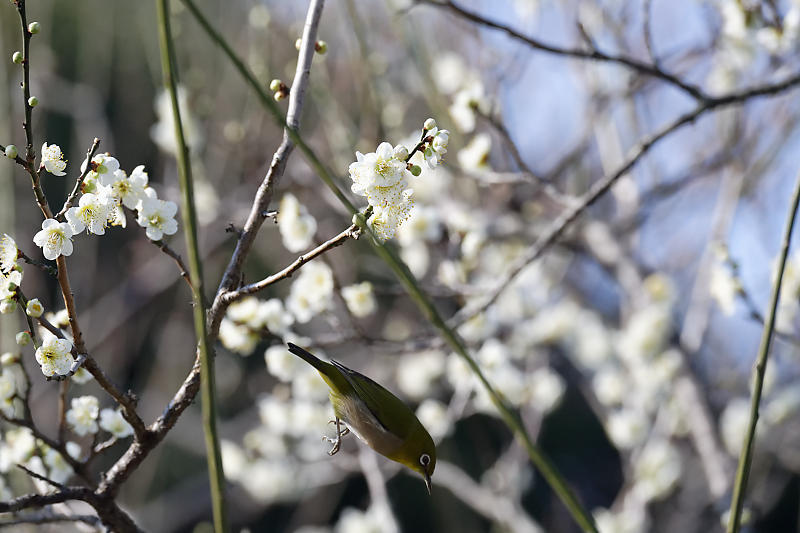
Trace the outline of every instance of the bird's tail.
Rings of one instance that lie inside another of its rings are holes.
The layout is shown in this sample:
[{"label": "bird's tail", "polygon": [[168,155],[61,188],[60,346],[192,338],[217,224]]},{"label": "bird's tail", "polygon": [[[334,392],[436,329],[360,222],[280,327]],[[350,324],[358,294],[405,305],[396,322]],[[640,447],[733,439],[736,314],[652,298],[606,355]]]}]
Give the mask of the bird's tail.
[{"label": "bird's tail", "polygon": [[293,353],[304,360],[318,370],[322,372],[326,371],[329,365],[318,358],[306,350],[290,342],[289,341],[288,346],[289,352]]}]

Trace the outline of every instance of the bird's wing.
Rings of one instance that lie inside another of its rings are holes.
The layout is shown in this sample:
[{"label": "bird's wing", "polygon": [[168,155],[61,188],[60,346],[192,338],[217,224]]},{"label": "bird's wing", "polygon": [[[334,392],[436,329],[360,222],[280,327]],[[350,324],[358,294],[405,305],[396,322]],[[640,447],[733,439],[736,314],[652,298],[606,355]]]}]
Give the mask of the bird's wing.
[{"label": "bird's wing", "polygon": [[357,394],[384,429],[401,438],[405,438],[412,428],[415,416],[412,410],[401,400],[382,386],[366,376],[348,368],[333,359],[331,362],[342,374]]}]

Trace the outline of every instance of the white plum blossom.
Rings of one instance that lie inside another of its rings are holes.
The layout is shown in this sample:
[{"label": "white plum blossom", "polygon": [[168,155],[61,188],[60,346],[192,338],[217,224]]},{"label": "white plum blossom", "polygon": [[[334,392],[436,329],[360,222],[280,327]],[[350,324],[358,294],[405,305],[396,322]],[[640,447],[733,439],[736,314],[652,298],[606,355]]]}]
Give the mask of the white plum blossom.
[{"label": "white plum blossom", "polygon": [[37,446],[36,439],[29,428],[19,427],[4,432],[3,438],[0,442],[0,472],[7,472],[17,464],[24,464],[35,453]]},{"label": "white plum blossom", "polygon": [[353,182],[351,189],[355,193],[370,198],[371,194],[379,199],[382,191],[402,182],[407,176],[406,162],[396,158],[391,144],[387,142],[382,142],[375,152],[364,154],[356,152],[357,161],[349,165],[349,172]]},{"label": "white plum blossom", "polygon": [[63,176],[67,173],[64,172],[67,163],[63,158],[62,149],[56,144],[49,145],[45,142],[42,147],[41,154],[41,165],[50,173],[56,176]]},{"label": "white plum blossom", "polygon": [[68,223],[61,223],[54,219],[50,218],[43,221],[41,230],[35,234],[33,240],[36,245],[42,248],[44,257],[50,260],[54,260],[61,255],[68,256],[72,254],[73,250],[73,244],[71,239],[73,235],[73,231]]},{"label": "white plum blossom", "polygon": [[364,317],[373,313],[377,307],[371,282],[366,281],[364,282],[348,286],[342,288],[342,296],[348,308],[353,315],[357,317]]},{"label": "white plum blossom", "polygon": [[438,400],[427,398],[422,401],[417,409],[416,414],[418,418],[423,425],[430,433],[432,437],[436,440],[440,439],[448,434],[452,427],[447,412],[447,406]]},{"label": "white plum blossom", "polygon": [[98,427],[97,420],[99,412],[99,402],[97,398],[90,395],[71,399],[71,408],[67,411],[66,416],[67,423],[77,435],[82,436],[98,432]]},{"label": "white plum blossom", "polygon": [[397,203],[386,206],[381,205],[374,207],[373,216],[369,219],[368,224],[380,239],[384,241],[393,238],[398,228],[409,216],[413,204],[410,200],[411,193],[410,189],[401,192],[401,199]]},{"label": "white plum blossom", "polygon": [[64,458],[59,451],[49,447],[47,447],[44,456],[44,462],[48,468],[48,477],[58,483],[63,483],[67,482],[74,472],[71,466]]},{"label": "white plum blossom", "polygon": [[226,313],[226,317],[238,324],[242,324],[246,325],[252,329],[260,329],[263,325],[258,313],[259,307],[259,303],[258,299],[252,296],[248,296],[230,304]]},{"label": "white plum blossom", "polygon": [[177,211],[177,206],[174,202],[161,200],[152,196],[148,196],[139,201],[138,208],[138,217],[137,221],[139,225],[145,228],[147,237],[154,241],[158,241],[162,239],[164,235],[171,235],[177,232],[177,223],[174,217]]},{"label": "white plum blossom", "polygon": [[674,446],[666,439],[657,438],[647,443],[641,453],[636,459],[634,466],[634,472],[636,480],[635,489],[646,501],[662,499],[673,490],[680,478],[682,470],[681,456]]},{"label": "white plum blossom", "polygon": [[259,302],[258,311],[258,321],[272,333],[278,335],[285,334],[294,321],[292,314],[286,311],[281,300],[275,298],[268,300]]},{"label": "white plum blossom", "polygon": [[125,438],[133,434],[133,429],[132,427],[123,416],[120,409],[103,408],[100,412],[100,419],[99,426],[103,429],[119,439]]},{"label": "white plum blossom", "polygon": [[460,91],[455,94],[453,101],[448,110],[457,128],[464,133],[470,133],[475,129],[476,123],[476,109],[483,111],[487,111],[487,104],[483,84],[473,76]]},{"label": "white plum blossom", "polygon": [[427,144],[423,152],[424,158],[430,169],[436,168],[441,162],[446,152],[449,141],[449,130],[439,130],[435,127],[428,133],[428,137],[432,137],[432,141]]},{"label": "white plum blossom", "polygon": [[265,361],[268,372],[283,382],[290,382],[297,377],[307,364],[299,358],[288,351],[284,344],[270,346],[265,353]]},{"label": "white plum blossom", "polygon": [[55,375],[67,375],[69,372],[74,360],[71,354],[72,344],[69,340],[61,339],[51,336],[43,341],[41,346],[36,350],[35,357],[37,361],[41,366],[42,373],[48,377]]},{"label": "white plum blossom", "polygon": [[35,298],[28,301],[26,307],[26,313],[30,316],[34,318],[38,318],[44,313],[44,308],[40,301],[36,298]]},{"label": "white plum blossom", "polygon": [[395,150],[389,142],[380,143],[376,151],[366,155],[356,152],[357,161],[348,166],[353,184],[351,188],[354,193],[366,197],[373,210],[373,215],[368,222],[380,239],[387,240],[392,238],[400,225],[407,219],[413,206],[411,198],[413,191],[409,187],[409,181],[413,175],[407,170],[405,160],[396,158]]},{"label": "white plum blossom", "polygon": [[[163,90],[156,96],[154,106],[158,122],[153,125],[150,130],[150,135],[155,144],[163,151],[173,154],[177,154],[177,147],[171,101],[169,93]],[[204,144],[203,130],[198,120],[192,111],[189,102],[188,93],[185,87],[178,85],[177,93],[184,135],[188,145],[193,153],[197,153]]]},{"label": "white plum blossom", "polygon": [[308,248],[312,243],[317,227],[316,221],[294,195],[287,193],[282,198],[279,207],[277,218],[279,231],[281,235],[284,246],[291,252],[299,252]]},{"label": "white plum blossom", "polygon": [[286,303],[287,307],[299,323],[306,323],[315,315],[329,308],[332,301],[334,285],[332,271],[328,265],[320,261],[315,261],[305,265],[301,270],[299,275],[292,285]]},{"label": "white plum blossom", "polygon": [[129,209],[136,209],[138,202],[146,197],[145,191],[148,187],[148,174],[144,170],[144,165],[139,165],[133,171],[129,177],[123,170],[117,170],[112,174],[104,174],[100,176],[100,183],[108,188],[111,196],[116,199]]},{"label": "white plum blossom", "polygon": [[0,271],[7,273],[14,269],[17,265],[18,249],[13,238],[6,234],[3,234],[0,238]]},{"label": "white plum blossom", "polygon": [[0,374],[0,400],[6,400],[12,398],[17,391],[16,382],[16,375],[8,369],[4,369]]},{"label": "white plum blossom", "polygon": [[410,215],[409,219],[400,227],[397,234],[398,240],[404,247],[412,244],[416,241],[422,240],[430,242],[436,242],[441,238],[442,232],[442,228],[441,219],[437,209],[429,206],[417,206]]},{"label": "white plum blossom", "polygon": [[91,373],[86,370],[82,365],[70,378],[72,382],[82,385],[88,382],[94,378]]},{"label": "white plum blossom", "polygon": [[258,337],[248,326],[238,323],[224,317],[220,325],[219,336],[220,341],[227,349],[248,357],[253,351],[258,341]]},{"label": "white plum blossom", "polygon": [[432,350],[415,355],[406,356],[401,359],[397,371],[397,377],[398,387],[408,396],[419,399],[428,396],[435,382],[445,373],[445,358],[441,352]]},{"label": "white plum blossom", "polygon": [[724,314],[728,316],[733,315],[735,308],[736,300],[741,289],[741,284],[737,278],[732,275],[729,268],[722,264],[716,263],[711,270],[709,291],[712,297]]},{"label": "white plum blossom", "polygon": [[[86,174],[84,182],[88,188],[87,192],[91,192],[96,187],[98,182],[104,186],[110,185],[114,180],[114,174],[121,168],[118,160],[107,153],[95,154],[92,159],[91,168]],[[86,172],[87,162],[84,160],[81,166],[81,173]]]},{"label": "white plum blossom", "polygon": [[647,417],[638,410],[630,409],[621,409],[610,414],[606,422],[606,431],[611,441],[620,449],[629,449],[642,442],[646,436],[649,426]]},{"label": "white plum blossom", "polygon": [[374,506],[366,511],[362,511],[355,508],[349,507],[343,510],[338,523],[335,528],[335,533],[382,533],[384,530],[384,526],[386,518],[380,508]]},{"label": "white plum blossom", "polygon": [[305,364],[292,381],[292,394],[294,398],[301,399],[321,401],[325,401],[329,396],[330,389],[316,370]]},{"label": "white plum blossom", "polygon": [[475,172],[487,170],[489,166],[488,164],[492,141],[490,136],[485,133],[479,133],[472,138],[470,142],[459,151],[457,155],[457,159],[460,166],[463,170]]},{"label": "white plum blossom", "polygon": [[22,279],[22,272],[18,270],[13,270],[6,274],[0,271],[0,300],[5,301],[9,301],[10,303],[15,305],[13,299],[16,294],[16,289],[21,285]]},{"label": "white plum blossom", "polygon": [[66,213],[65,217],[75,235],[86,229],[88,233],[92,233],[98,235],[104,235],[109,217],[109,213],[113,205],[112,199],[104,193],[100,192],[98,194],[88,193],[81,196],[78,206],[70,208]]},{"label": "white plum blossom", "polygon": [[562,398],[566,388],[563,378],[558,374],[547,367],[542,367],[533,372],[528,379],[528,394],[531,403],[534,407],[542,412],[546,413],[557,407]]}]

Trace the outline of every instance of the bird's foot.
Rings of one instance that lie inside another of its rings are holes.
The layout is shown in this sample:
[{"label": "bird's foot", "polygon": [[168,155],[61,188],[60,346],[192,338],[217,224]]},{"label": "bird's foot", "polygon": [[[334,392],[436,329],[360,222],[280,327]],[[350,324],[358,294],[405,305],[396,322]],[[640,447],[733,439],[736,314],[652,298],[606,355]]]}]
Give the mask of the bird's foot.
[{"label": "bird's foot", "polygon": [[322,437],[323,441],[329,442],[333,445],[331,449],[328,453],[331,456],[335,455],[340,449],[342,437],[350,433],[350,429],[346,427],[342,427],[341,421],[338,418],[329,422],[336,425],[336,431],[337,435],[336,438],[332,438],[325,436]]}]

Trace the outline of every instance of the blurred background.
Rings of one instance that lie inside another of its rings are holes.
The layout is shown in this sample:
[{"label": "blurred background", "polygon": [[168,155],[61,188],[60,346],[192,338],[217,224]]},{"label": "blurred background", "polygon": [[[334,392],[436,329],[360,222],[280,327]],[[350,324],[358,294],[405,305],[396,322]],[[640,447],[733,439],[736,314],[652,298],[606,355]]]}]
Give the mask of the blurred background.
[{"label": "blurred background", "polygon": [[[524,270],[489,309],[461,326],[460,332],[492,382],[519,408],[527,427],[596,517],[603,533],[721,531],[749,410],[749,385],[791,190],[799,169],[797,91],[792,88],[708,112],[661,140],[539,260]],[[323,533],[459,531],[579,531],[566,511],[535,470],[464,365],[446,347],[363,238],[326,253],[316,279],[299,274],[232,308],[223,326],[217,360],[220,418],[231,521],[236,530]],[[415,209],[393,244],[446,317],[485,295],[549,225],[596,181],[624,166],[641,142],[699,104],[675,85],[624,66],[548,54],[441,7],[399,1],[343,0],[326,4],[318,34],[329,51],[315,57],[300,132],[349,190],[348,164],[383,141],[412,147],[429,115],[452,133],[445,164],[414,179]],[[34,114],[35,147],[54,142],[64,149],[68,178],[45,175],[43,185],[52,206],[61,204],[94,136],[128,173],[142,163],[161,198],[179,201],[168,103],[162,92],[153,2],[54,0],[28,3],[28,18],[42,23],[32,45],[32,92],[41,101]],[[786,79],[799,70],[800,2],[776,0],[496,1],[461,0],[463,8],[557,47],[601,50],[651,63],[714,96]],[[79,235],[68,264],[89,351],[122,389],[135,391],[146,423],[159,416],[195,360],[190,295],[175,266],[129,217],[127,228],[110,228],[105,237]],[[200,221],[207,296],[212,297],[234,246],[230,225],[240,228],[282,135],[253,94],[177,0],[172,10]],[[748,532],[800,531],[800,382],[798,378],[800,253],[790,253],[767,376],[747,502]],[[322,382],[281,347],[297,340],[372,377],[410,402],[437,441],[439,461],[430,498],[420,480],[349,438],[334,458],[321,440],[332,414]],[[207,531],[210,507],[198,402],[124,485],[118,500],[146,531]],[[274,77],[291,84],[307,2],[198,0],[198,4],[266,87]],[[301,158],[294,153],[274,198],[274,209],[296,209],[318,243],[349,226],[350,216]],[[40,257],[31,239],[42,223],[25,174],[9,161],[0,161],[0,225],[29,257]],[[304,250],[268,221],[244,270],[250,282],[280,270]],[[0,61],[0,143],[24,146],[19,67]],[[58,386],[42,379],[29,346],[22,357],[33,378],[32,409],[41,428],[55,428]],[[23,289],[54,312],[64,307],[56,284],[36,268],[26,268]],[[7,2],[0,7],[0,45],[4,59],[21,47],[16,10]],[[14,314],[0,320],[0,351],[16,351],[14,336],[25,324]],[[95,394],[103,407],[112,402],[94,382],[72,386],[70,396]],[[30,491],[26,477],[10,471],[2,475],[12,495]],[[95,462],[97,472],[108,469],[127,447],[119,442]],[[321,294],[319,306],[306,316],[296,299]],[[182,229],[167,242],[184,254]]]}]

